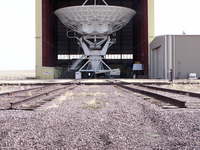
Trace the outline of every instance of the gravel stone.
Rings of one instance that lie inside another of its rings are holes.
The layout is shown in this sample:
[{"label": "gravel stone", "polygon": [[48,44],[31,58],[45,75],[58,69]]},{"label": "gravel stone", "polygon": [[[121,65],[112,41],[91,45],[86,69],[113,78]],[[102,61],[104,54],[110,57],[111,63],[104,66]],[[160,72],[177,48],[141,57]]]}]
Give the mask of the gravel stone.
[{"label": "gravel stone", "polygon": [[42,150],[127,150],[152,150],[179,149],[181,150],[200,149],[200,111],[197,109],[181,109],[165,110],[144,100],[144,99],[133,93],[118,89],[111,85],[81,85],[71,91],[67,91],[63,95],[44,105],[35,111],[0,111],[0,149],[33,150],[41,149]]}]

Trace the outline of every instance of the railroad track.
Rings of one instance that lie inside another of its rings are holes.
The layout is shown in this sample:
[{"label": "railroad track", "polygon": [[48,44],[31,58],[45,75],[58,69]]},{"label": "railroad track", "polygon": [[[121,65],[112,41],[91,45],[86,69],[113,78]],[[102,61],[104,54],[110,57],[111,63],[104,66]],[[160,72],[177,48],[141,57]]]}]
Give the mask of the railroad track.
[{"label": "railroad track", "polygon": [[71,90],[75,88],[77,86],[74,84],[70,84],[72,85],[50,85],[34,88],[23,90],[14,91],[5,93],[3,93],[0,95],[0,99],[1,103],[4,99],[4,102],[0,104],[1,107],[0,110],[34,110],[44,104],[52,100],[68,90]]},{"label": "railroad track", "polygon": [[171,92],[172,93],[184,95],[194,97],[200,98],[200,93],[188,91],[181,90],[173,89],[164,88],[155,86],[147,85],[141,84],[143,85],[139,85],[150,89],[160,90],[159,91]]},{"label": "railroad track", "polygon": [[[157,87],[144,84],[129,84],[117,80],[113,81],[108,81],[106,82],[113,84],[115,87],[133,92],[136,94],[140,94],[146,100],[150,102],[158,105],[165,109],[184,108],[188,108],[199,109],[200,107],[200,93],[192,93],[194,92],[176,90]],[[78,82],[73,82],[73,83],[65,85],[59,84],[48,85],[22,90],[13,91],[5,93],[1,93],[0,96],[0,109],[5,110],[33,110],[50,101],[56,97],[60,96],[61,94],[67,90],[71,90],[77,86],[75,85],[81,84]],[[6,103],[1,103],[3,101]]]},{"label": "railroad track", "polygon": [[24,92],[35,90],[40,90],[46,87],[47,86],[41,86],[37,87],[31,88],[21,90],[17,90],[6,92],[0,93],[0,96],[6,96],[19,93]]},{"label": "railroad track", "polygon": [[[127,84],[123,82],[118,82],[120,81],[115,80],[114,85],[119,88],[134,92],[134,93],[138,93],[144,96],[144,99],[149,100],[147,101],[154,103],[156,100],[156,104],[159,100],[160,102],[160,106],[165,109],[184,108],[199,109],[200,107],[200,94],[187,91],[182,91],[170,89],[166,89],[153,86],[151,86],[143,84],[135,84],[137,85],[131,84]],[[149,96],[147,97],[145,97],[145,96]]]}]

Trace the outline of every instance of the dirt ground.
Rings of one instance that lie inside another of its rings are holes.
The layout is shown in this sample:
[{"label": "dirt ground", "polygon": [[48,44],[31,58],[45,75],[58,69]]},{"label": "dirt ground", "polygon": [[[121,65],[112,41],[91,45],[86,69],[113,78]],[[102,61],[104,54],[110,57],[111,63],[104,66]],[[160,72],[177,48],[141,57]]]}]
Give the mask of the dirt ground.
[{"label": "dirt ground", "polygon": [[198,92],[200,93],[200,84],[171,84],[169,85],[161,85],[161,87],[166,88],[174,89],[187,91]]},{"label": "dirt ground", "polygon": [[12,70],[14,71],[0,71],[0,80],[19,80],[30,79],[35,78],[35,71],[33,70],[19,70],[21,71],[17,70],[16,71]]},{"label": "dirt ground", "polygon": [[127,92],[111,85],[80,85],[71,91],[67,91],[57,98],[34,111],[0,111],[0,149],[11,149],[54,150],[173,150],[196,150],[200,149],[200,110],[196,109],[181,109],[165,110],[147,101],[146,102],[142,96],[135,95],[131,92]]}]

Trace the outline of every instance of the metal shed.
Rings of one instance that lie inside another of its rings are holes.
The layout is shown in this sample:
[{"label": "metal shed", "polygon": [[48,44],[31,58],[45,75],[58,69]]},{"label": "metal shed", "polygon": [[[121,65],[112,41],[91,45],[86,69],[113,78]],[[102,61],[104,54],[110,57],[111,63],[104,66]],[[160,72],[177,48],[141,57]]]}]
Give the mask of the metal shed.
[{"label": "metal shed", "polygon": [[163,79],[168,79],[172,78],[177,79],[184,79],[188,78],[189,73],[196,73],[198,78],[200,75],[200,35],[165,35],[163,36],[159,36],[154,39],[150,45],[150,51],[149,55],[150,57],[149,62],[150,60],[149,69],[149,76],[150,78]]}]

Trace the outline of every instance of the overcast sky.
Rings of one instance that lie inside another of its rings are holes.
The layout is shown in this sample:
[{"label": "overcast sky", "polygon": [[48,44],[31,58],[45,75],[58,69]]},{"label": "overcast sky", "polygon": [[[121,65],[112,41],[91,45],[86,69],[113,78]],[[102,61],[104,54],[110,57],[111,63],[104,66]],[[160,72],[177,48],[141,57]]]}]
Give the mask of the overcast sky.
[{"label": "overcast sky", "polygon": [[[0,0],[0,62],[0,70],[22,70],[27,69],[31,70],[35,68],[35,0]],[[200,34],[200,10],[199,8],[200,4],[200,0],[155,0],[155,35],[172,34],[182,34],[183,30],[187,34]]]},{"label": "overcast sky", "polygon": [[200,0],[155,0],[155,29],[156,35],[169,34],[182,34],[184,30],[185,34],[200,34]]}]

